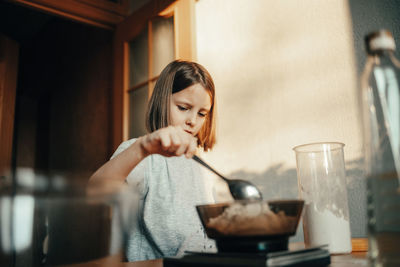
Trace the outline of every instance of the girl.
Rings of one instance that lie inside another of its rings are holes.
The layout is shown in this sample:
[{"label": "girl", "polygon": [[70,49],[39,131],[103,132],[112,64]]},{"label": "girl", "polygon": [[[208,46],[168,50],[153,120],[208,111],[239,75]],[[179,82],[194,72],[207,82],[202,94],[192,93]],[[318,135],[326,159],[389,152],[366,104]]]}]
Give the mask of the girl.
[{"label": "girl", "polygon": [[185,61],[172,61],[162,72],[156,84],[150,100],[146,117],[146,125],[149,133],[141,137],[124,142],[120,145],[110,160],[92,175],[91,181],[98,181],[104,179],[115,179],[137,185],[140,195],[138,220],[135,228],[129,238],[126,257],[130,261],[145,260],[170,256],[180,256],[186,250],[198,251],[215,250],[215,244],[207,238],[194,206],[209,202],[209,192],[204,185],[204,179],[201,175],[200,165],[189,158],[195,154],[198,147],[207,151],[211,149],[215,143],[215,94],[213,80],[205,68],[197,63]]}]

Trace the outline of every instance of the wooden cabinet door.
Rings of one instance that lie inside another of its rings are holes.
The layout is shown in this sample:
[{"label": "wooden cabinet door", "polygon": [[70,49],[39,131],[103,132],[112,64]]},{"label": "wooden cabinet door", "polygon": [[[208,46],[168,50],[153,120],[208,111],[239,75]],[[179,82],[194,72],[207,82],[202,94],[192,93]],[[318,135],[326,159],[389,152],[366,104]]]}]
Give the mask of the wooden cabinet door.
[{"label": "wooden cabinet door", "polygon": [[120,23],[128,14],[129,10],[129,0],[8,0],[12,2],[48,13],[84,23],[98,27],[114,30],[116,24]]},{"label": "wooden cabinet door", "polygon": [[15,105],[18,63],[19,47],[18,43],[1,34],[0,35],[0,176],[5,175],[7,171],[11,170],[12,149],[13,139]]}]

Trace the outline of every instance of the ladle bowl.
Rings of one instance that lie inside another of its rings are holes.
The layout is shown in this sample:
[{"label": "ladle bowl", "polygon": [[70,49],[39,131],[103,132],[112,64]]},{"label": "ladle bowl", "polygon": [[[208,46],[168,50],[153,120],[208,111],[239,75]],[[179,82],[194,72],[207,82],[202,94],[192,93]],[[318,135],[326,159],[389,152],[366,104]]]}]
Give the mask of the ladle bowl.
[{"label": "ladle bowl", "polygon": [[248,181],[239,179],[229,179],[222,175],[200,158],[194,154],[193,159],[211,171],[221,178],[228,184],[230,192],[232,196],[235,200],[262,200],[262,195],[261,193],[255,185]]}]

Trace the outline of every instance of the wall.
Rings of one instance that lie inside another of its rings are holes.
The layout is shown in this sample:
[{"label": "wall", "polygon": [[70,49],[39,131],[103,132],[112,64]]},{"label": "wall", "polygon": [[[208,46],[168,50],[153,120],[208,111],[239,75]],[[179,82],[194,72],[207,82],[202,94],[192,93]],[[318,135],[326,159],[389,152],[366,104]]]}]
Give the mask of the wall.
[{"label": "wall", "polygon": [[[218,143],[214,150],[203,156],[213,165],[227,175],[250,179],[261,188],[265,198],[292,198],[298,196],[295,155],[291,148],[300,144],[324,141],[337,141],[345,143],[345,153],[352,236],[357,237],[366,235],[365,212],[365,188],[362,176],[362,155],[361,128],[358,111],[357,93],[359,72],[365,60],[362,37],[372,26],[380,27],[383,22],[391,21],[390,26],[399,25],[397,21],[399,6],[395,1],[359,1],[332,0],[328,1],[302,1],[298,0],[282,1],[199,0],[196,4],[196,12],[198,61],[209,70],[215,79],[218,104]],[[297,238],[301,236],[301,226]]]}]

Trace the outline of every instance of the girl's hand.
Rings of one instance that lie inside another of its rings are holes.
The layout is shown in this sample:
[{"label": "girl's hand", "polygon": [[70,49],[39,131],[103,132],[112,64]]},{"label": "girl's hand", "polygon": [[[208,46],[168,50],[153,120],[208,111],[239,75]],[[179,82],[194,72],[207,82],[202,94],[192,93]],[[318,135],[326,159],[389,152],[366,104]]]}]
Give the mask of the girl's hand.
[{"label": "girl's hand", "polygon": [[160,129],[144,136],[140,137],[140,144],[143,151],[145,155],[156,154],[160,154],[167,157],[184,155],[188,158],[190,158],[195,154],[197,146],[197,139],[190,134],[184,131],[181,127],[177,126],[168,126],[168,127]]}]

